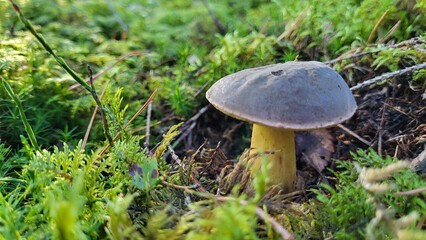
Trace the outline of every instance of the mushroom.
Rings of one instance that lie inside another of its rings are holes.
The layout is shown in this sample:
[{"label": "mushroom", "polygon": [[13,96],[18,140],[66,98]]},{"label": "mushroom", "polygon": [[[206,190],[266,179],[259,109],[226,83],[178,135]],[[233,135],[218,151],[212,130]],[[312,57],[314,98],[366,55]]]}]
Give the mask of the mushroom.
[{"label": "mushroom", "polygon": [[344,79],[333,69],[322,63],[314,61],[308,62],[289,62],[248,69],[226,76],[215,83],[206,93],[206,98],[217,109],[230,116],[253,124],[250,153],[254,160],[252,172],[261,169],[261,152],[272,165],[269,171],[270,185],[281,185],[284,191],[289,192],[294,190],[296,178],[296,163],[294,131],[319,129],[335,125],[350,118],[354,113],[357,107],[354,97]]}]

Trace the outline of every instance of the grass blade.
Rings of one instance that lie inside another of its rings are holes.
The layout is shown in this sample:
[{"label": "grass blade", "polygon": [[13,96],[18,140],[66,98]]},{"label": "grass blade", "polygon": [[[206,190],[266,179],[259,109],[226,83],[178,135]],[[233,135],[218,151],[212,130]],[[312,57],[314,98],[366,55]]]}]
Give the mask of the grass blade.
[{"label": "grass blade", "polygon": [[19,113],[21,117],[21,121],[23,122],[24,126],[33,148],[39,152],[40,148],[38,144],[33,130],[27,119],[19,97],[13,92],[13,90],[9,84],[4,78],[0,77],[0,78],[5,89],[8,94],[15,103],[18,108]]}]

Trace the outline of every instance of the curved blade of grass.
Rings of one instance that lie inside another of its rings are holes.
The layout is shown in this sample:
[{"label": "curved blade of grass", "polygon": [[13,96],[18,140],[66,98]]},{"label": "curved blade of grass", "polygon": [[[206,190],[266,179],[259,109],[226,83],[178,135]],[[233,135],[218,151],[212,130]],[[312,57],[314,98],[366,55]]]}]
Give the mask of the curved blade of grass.
[{"label": "curved blade of grass", "polygon": [[13,92],[13,90],[7,81],[2,77],[0,77],[0,78],[5,89],[8,94],[14,102],[18,108],[19,113],[21,117],[21,120],[23,124],[32,146],[36,151],[37,151],[41,150],[37,142],[36,137],[32,128],[27,119],[19,97]]}]

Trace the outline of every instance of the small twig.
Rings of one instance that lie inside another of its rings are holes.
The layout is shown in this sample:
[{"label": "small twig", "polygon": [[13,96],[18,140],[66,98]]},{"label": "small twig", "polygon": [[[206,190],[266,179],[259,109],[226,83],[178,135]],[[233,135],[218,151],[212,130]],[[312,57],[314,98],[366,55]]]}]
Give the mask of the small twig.
[{"label": "small twig", "polygon": [[[282,226],[272,217],[268,214],[262,209],[258,207],[256,207],[256,215],[266,223],[270,223],[273,229],[278,233],[279,233],[282,238],[286,240],[291,240],[295,237]],[[215,199],[222,202],[229,201],[237,201],[238,199],[222,196],[215,196]],[[239,200],[240,204],[245,205],[249,204],[248,203],[248,202],[244,200]]]},{"label": "small twig", "polygon": [[125,125],[124,128],[125,130],[136,118],[137,117],[145,110],[151,101],[152,101],[156,94],[157,90],[156,88],[147,100],[143,105],[133,116]]},{"label": "small twig", "polygon": [[214,79],[213,78],[207,81],[207,82],[203,84],[203,87],[202,85],[194,95],[194,97],[196,97],[200,94],[204,92],[204,91],[210,84]]},{"label": "small twig", "polygon": [[372,143],[363,138],[354,132],[347,128],[341,124],[337,124],[337,126],[349,134],[356,138],[360,141],[369,146],[373,145],[372,144]]},{"label": "small twig", "polygon": [[378,40],[379,43],[383,43],[384,42],[396,31],[399,26],[400,26],[401,20],[399,20],[387,33],[384,37]]},{"label": "small twig", "polygon": [[167,182],[163,180],[161,183],[163,186],[177,188],[175,189],[191,190],[196,190],[199,186],[195,184],[191,186],[183,186],[170,183]]},{"label": "small twig", "polygon": [[174,162],[176,162],[181,168],[182,166],[182,162],[179,158],[177,154],[175,152],[171,145],[168,145],[168,151],[169,151],[172,158]]},{"label": "small twig", "polygon": [[426,187],[423,187],[419,188],[412,190],[404,192],[396,192],[395,195],[402,196],[409,196],[416,195],[421,193],[426,192]]},{"label": "small twig", "polygon": [[92,79],[93,73],[91,68],[89,64],[87,67],[89,74],[91,87],[92,91],[91,92],[94,99],[95,100],[98,107],[99,111],[100,112],[104,128],[104,133],[108,141],[111,146],[115,146],[114,145],[109,128],[108,123],[106,118],[104,109],[96,92],[95,87],[93,83],[93,77]]},{"label": "small twig", "polygon": [[[146,126],[140,126],[142,127],[133,128],[128,131],[131,133],[135,133],[146,129]],[[163,123],[160,121],[153,123],[150,125],[151,128],[155,126],[157,126]]]},{"label": "small twig", "polygon": [[[86,130],[85,136],[84,136],[82,144],[82,148],[84,149],[87,143],[94,120],[96,116],[97,112],[99,108],[97,104],[93,113],[88,126]],[[107,88],[109,84],[109,81],[108,81],[105,86],[101,94],[100,99],[101,100],[102,100]]]},{"label": "small twig", "polygon": [[382,140],[383,133],[382,129],[384,122],[385,118],[386,106],[387,106],[386,102],[384,102],[381,116],[381,120],[377,130],[378,144],[378,153],[381,157],[382,155],[382,146],[383,138]]},{"label": "small twig", "polygon": [[415,71],[425,68],[426,68],[426,62],[416,65],[403,69],[393,72],[387,73],[365,81],[354,86],[350,88],[353,91],[357,90],[375,83],[399,76]]},{"label": "small twig", "polygon": [[[186,130],[182,132],[178,139],[174,141],[173,145],[171,146],[176,147],[183,139],[189,135],[191,131],[195,128],[196,124],[196,120],[203,114],[206,112],[211,105],[207,105],[203,107],[196,113],[196,114],[185,122],[183,123],[181,128],[186,128]],[[165,156],[166,158],[168,155],[168,153],[166,153]]]},{"label": "small twig", "polygon": [[[426,43],[426,41],[418,38],[419,37],[415,37],[405,41],[403,41],[399,43],[386,46],[384,48],[374,49],[369,51],[363,52],[356,52],[352,54],[346,53],[332,60],[324,62],[326,64],[331,65],[341,61],[347,60],[349,59],[362,57],[366,55],[377,53],[386,49],[395,48],[399,48],[405,46],[422,44]],[[353,49],[356,51],[363,49],[361,48],[356,48],[358,49]],[[352,49],[350,52],[354,52]]]},{"label": "small twig", "polygon": [[145,140],[144,145],[147,153],[148,151],[149,153],[149,149],[150,131],[151,115],[152,107],[152,103],[151,101],[148,105],[147,110],[146,125]]}]

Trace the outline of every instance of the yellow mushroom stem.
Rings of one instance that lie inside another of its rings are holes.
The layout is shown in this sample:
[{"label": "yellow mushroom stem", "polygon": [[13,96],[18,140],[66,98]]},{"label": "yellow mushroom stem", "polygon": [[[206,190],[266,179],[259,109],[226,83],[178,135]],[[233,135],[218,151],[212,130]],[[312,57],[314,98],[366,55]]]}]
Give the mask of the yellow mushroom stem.
[{"label": "yellow mushroom stem", "polygon": [[[293,191],[295,187],[296,175],[296,164],[295,147],[294,130],[281,129],[255,124],[254,123],[252,133],[251,146],[250,155],[255,157],[252,170],[253,171],[260,169],[262,157],[266,157],[268,163],[272,163],[269,172],[270,185],[281,185],[284,191],[289,192]],[[258,156],[254,156],[255,153]]]}]

